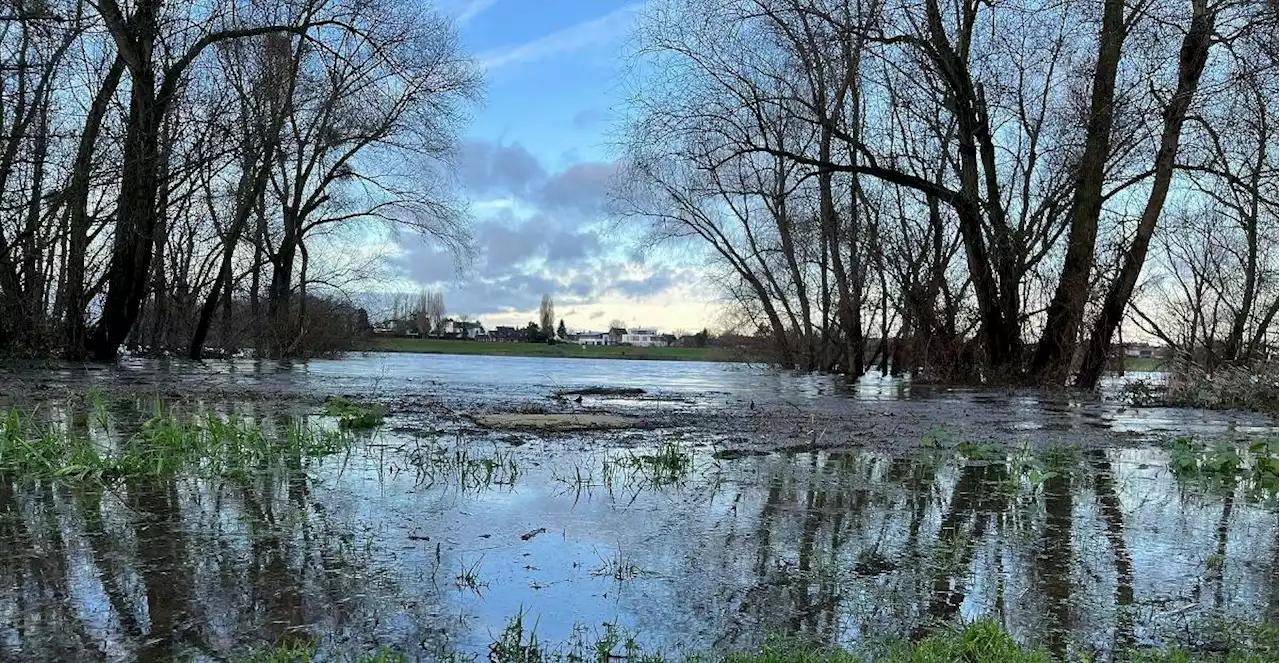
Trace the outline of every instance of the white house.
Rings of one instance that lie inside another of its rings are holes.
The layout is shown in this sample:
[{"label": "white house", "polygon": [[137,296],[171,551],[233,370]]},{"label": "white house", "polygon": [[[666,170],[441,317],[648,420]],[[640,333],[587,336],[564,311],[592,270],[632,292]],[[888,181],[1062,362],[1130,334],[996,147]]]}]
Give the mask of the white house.
[{"label": "white house", "polygon": [[442,335],[447,338],[463,338],[473,340],[482,340],[487,339],[487,334],[482,324],[478,322],[457,321],[450,319],[446,319],[442,324]]},{"label": "white house", "polygon": [[610,344],[610,335],[606,332],[579,332],[573,336],[575,342],[582,346],[604,346]]},{"label": "white house", "polygon": [[622,336],[622,343],[640,347],[665,346],[665,341],[656,329],[648,328],[633,328],[628,330],[626,334]]}]

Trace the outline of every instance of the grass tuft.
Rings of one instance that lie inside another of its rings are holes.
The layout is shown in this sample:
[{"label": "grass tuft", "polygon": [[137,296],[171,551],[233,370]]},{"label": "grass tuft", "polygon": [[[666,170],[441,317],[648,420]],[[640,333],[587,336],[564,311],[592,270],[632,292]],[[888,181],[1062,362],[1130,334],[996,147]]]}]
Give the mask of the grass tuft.
[{"label": "grass tuft", "polygon": [[657,487],[674,484],[686,477],[692,467],[692,455],[673,442],[664,442],[653,454],[641,454],[629,453],[624,456],[605,460],[603,469],[606,479],[621,474],[627,477],[629,484],[638,478],[649,485]]},{"label": "grass tuft", "polygon": [[462,492],[478,492],[498,486],[514,486],[522,472],[513,452],[494,445],[488,452],[471,449],[460,441],[452,448],[438,441],[417,442],[410,448],[405,449],[407,462],[415,469],[418,484],[428,486],[455,483]]},{"label": "grass tuft", "polygon": [[341,452],[350,447],[350,439],[340,432],[323,430],[295,421],[284,425],[280,434],[267,434],[253,420],[237,417],[223,417],[212,411],[186,412],[157,405],[155,415],[142,422],[135,433],[123,439],[114,439],[104,430],[72,430],[56,421],[11,409],[0,418],[0,476],[12,476],[28,481],[54,480],[111,484],[128,477],[166,478],[178,476],[244,476],[279,466],[299,468],[304,461]]},{"label": "grass tuft", "polygon": [[1237,485],[1242,484],[1254,495],[1275,495],[1280,484],[1280,469],[1277,457],[1277,441],[1273,439],[1258,440],[1244,447],[1229,443],[1220,443],[1210,447],[1192,437],[1180,437],[1171,441],[1169,467],[1179,481],[1198,483],[1216,492],[1230,491]]},{"label": "grass tuft", "polygon": [[350,400],[341,396],[335,396],[326,401],[324,415],[336,418],[340,428],[363,430],[375,428],[381,425],[388,411],[385,405],[378,403],[362,403]]},{"label": "grass tuft", "polygon": [[317,660],[338,661],[349,663],[408,663],[409,659],[407,655],[389,647],[381,647],[374,651],[351,658],[318,658],[319,646],[315,641],[304,641],[300,642],[287,642],[251,653],[246,656],[234,659],[235,663],[312,663]]},{"label": "grass tuft", "polygon": [[[784,639],[771,639],[757,651],[714,654],[683,652],[644,651],[633,634],[612,623],[603,623],[603,632],[576,625],[569,643],[549,646],[538,638],[536,620],[531,623],[523,607],[507,623],[489,646],[487,660],[493,663],[610,663],[621,660],[637,663],[1049,663],[1053,656],[1037,647],[1020,644],[997,620],[984,619],[941,630],[916,641],[901,640],[885,644],[872,651],[857,652],[835,647],[820,647]],[[1267,663],[1276,660],[1275,626],[1234,628],[1228,640],[1206,643],[1206,647],[1188,648],[1144,649],[1116,652],[1116,659],[1138,663]],[[288,644],[241,659],[237,663],[312,663],[319,651],[315,644]],[[404,654],[385,648],[354,658],[324,659],[365,663],[403,663],[408,660]],[[475,656],[452,651],[437,658],[457,663],[479,660]],[[1078,657],[1067,659],[1074,663],[1088,660]]]}]

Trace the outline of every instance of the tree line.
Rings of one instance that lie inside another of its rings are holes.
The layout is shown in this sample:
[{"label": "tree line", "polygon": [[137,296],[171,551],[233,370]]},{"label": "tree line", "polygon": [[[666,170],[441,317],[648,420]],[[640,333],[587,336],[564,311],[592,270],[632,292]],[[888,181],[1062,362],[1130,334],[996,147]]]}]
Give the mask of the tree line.
[{"label": "tree line", "polygon": [[388,0],[219,0],[193,4],[162,0],[7,0],[0,4],[0,354],[61,354],[73,358],[112,359],[126,342],[199,357],[211,342],[230,350],[249,345],[274,356],[302,353],[335,317],[355,318],[354,308],[333,303],[336,286],[367,271],[372,260],[345,249],[397,228],[430,234],[450,247],[466,247],[461,210],[452,200],[447,162],[459,121],[480,92],[480,74],[460,50],[452,24],[411,3]]},{"label": "tree line", "polygon": [[1135,327],[1174,346],[1184,358],[1245,365],[1274,350],[1276,322],[1277,41],[1275,5],[1224,0],[981,1],[977,0],[656,0],[635,35],[637,75],[622,140],[624,169],[614,193],[619,217],[642,221],[654,240],[690,243],[713,256],[714,276],[743,319],[769,338],[781,365],[862,375],[869,356],[885,370],[1045,384],[1095,385],[1122,330]]}]

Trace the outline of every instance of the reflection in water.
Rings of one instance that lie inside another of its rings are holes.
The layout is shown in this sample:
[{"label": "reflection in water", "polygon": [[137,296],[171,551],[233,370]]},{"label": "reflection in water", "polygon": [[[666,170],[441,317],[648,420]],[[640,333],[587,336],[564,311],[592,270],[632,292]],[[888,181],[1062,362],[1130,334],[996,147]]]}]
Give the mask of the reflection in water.
[{"label": "reflection in water", "polygon": [[[1015,464],[892,459],[875,454],[809,456],[760,460],[758,471],[765,488],[743,487],[744,492],[762,494],[751,561],[751,584],[731,610],[728,645],[752,645],[762,633],[784,632],[827,644],[883,634],[914,634],[938,620],[994,614],[1021,638],[1041,644],[1060,658],[1070,652],[1104,657],[1118,649],[1160,641],[1175,630],[1211,615],[1274,621],[1276,536],[1275,505],[1253,503],[1225,518],[1218,517],[1238,496],[1216,504],[1202,496],[1171,507],[1180,491],[1163,468],[1163,451],[1149,449],[1123,452],[1094,451],[1034,483]],[[704,565],[722,578],[740,578],[734,545],[724,545],[722,556]],[[1235,570],[1235,584],[1218,582],[1222,568]],[[1237,548],[1221,545],[1228,533],[1244,539]],[[1176,560],[1198,567],[1190,571],[1169,564]]]},{"label": "reflection in water", "polygon": [[[370,555],[356,545],[357,530],[329,516],[327,505],[312,499],[311,486],[321,478],[309,477],[298,467],[275,467],[258,474],[211,479],[132,477],[109,487],[82,481],[35,482],[0,475],[0,622],[0,660],[37,661],[164,661],[204,657],[221,660],[228,652],[323,633],[357,642],[368,641],[369,628],[385,610],[384,598],[393,594],[371,566]],[[114,404],[108,430],[125,435],[137,430],[144,410],[125,402]],[[85,415],[52,410],[54,425],[65,419],[69,435],[91,435]],[[340,466],[323,474],[340,477]],[[280,431],[291,423],[286,419],[277,422]]]},{"label": "reflection in water", "polygon": [[[422,486],[410,472],[396,472],[419,441],[386,432],[364,441],[350,457],[333,457],[307,469],[273,466],[245,476],[128,481],[110,488],[0,477],[0,657],[6,661],[222,659],[249,648],[292,638],[320,637],[326,648],[356,652],[384,643],[421,656],[451,648],[483,654],[490,637],[522,606],[540,618],[540,639],[565,639],[573,625],[617,621],[656,644],[735,648],[752,646],[765,634],[784,633],[822,644],[849,644],[886,635],[912,635],[941,621],[991,615],[1021,639],[1044,645],[1056,654],[1107,655],[1130,644],[1160,642],[1205,617],[1274,621],[1276,602],[1276,501],[1239,485],[1210,492],[1174,481],[1165,451],[1155,448],[1046,452],[970,460],[945,449],[913,449],[905,454],[853,451],[782,454],[718,462],[696,446],[690,476],[614,497],[604,490],[567,493],[555,479],[599,458],[561,445],[527,444],[511,452],[521,471],[514,483],[460,491],[457,481]],[[148,408],[126,404],[113,410],[110,429],[128,435]],[[472,593],[453,581],[459,567],[473,568],[484,591]],[[90,434],[83,412],[63,417],[73,434]],[[609,562],[636,569],[622,580],[596,570]],[[232,408],[244,416],[261,417],[250,408]]]}]

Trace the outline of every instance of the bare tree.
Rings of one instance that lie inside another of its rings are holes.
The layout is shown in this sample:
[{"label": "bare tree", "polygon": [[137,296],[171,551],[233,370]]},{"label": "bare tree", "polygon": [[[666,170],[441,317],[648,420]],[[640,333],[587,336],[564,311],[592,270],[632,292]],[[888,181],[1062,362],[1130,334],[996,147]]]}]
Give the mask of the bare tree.
[{"label": "bare tree", "polygon": [[549,294],[544,294],[540,303],[540,331],[549,341],[555,338],[555,321],[554,302]]},{"label": "bare tree", "polygon": [[448,184],[450,153],[463,110],[479,93],[479,74],[460,49],[449,21],[388,0],[293,0],[275,5],[229,0],[186,6],[162,0],[51,0],[16,4],[0,24],[0,352],[47,352],[59,347],[69,357],[113,358],[123,342],[200,357],[210,338],[233,351],[248,332],[264,326],[258,300],[277,316],[272,351],[293,353],[306,336],[309,285],[343,303],[342,286],[366,270],[370,260],[353,258],[335,248],[377,225],[429,235],[464,260],[469,249],[465,220]]},{"label": "bare tree", "polygon": [[[619,218],[645,220],[656,240],[693,242],[714,258],[723,290],[772,341],[782,365],[861,372],[865,328],[879,326],[879,357],[946,375],[1062,384],[1072,371],[1079,386],[1093,385],[1143,269],[1147,247],[1173,187],[1200,199],[1231,198],[1220,206],[1239,222],[1244,304],[1231,307],[1227,344],[1241,356],[1258,321],[1269,321],[1267,301],[1255,306],[1264,260],[1253,208],[1263,210],[1274,151],[1266,138],[1223,142],[1220,129],[1242,116],[1264,131],[1271,119],[1250,110],[1274,101],[1274,17],[1254,6],[1203,0],[1170,0],[1133,6],[1107,0],[1099,12],[1078,4],[1002,3],[932,0],[903,5],[866,0],[667,0],[654,3],[640,32],[638,57],[649,65],[633,96],[625,145],[629,169],[618,185]],[[1210,101],[1197,93],[1205,76],[1214,88],[1242,91]],[[1188,122],[1193,136],[1195,160],[1178,157]],[[1031,356],[1022,351],[1028,337],[1039,339]]]},{"label": "bare tree", "polygon": [[420,334],[425,337],[431,334],[439,334],[443,332],[443,325],[446,313],[444,301],[442,292],[436,291],[419,293],[417,304],[414,310],[414,317]]}]

